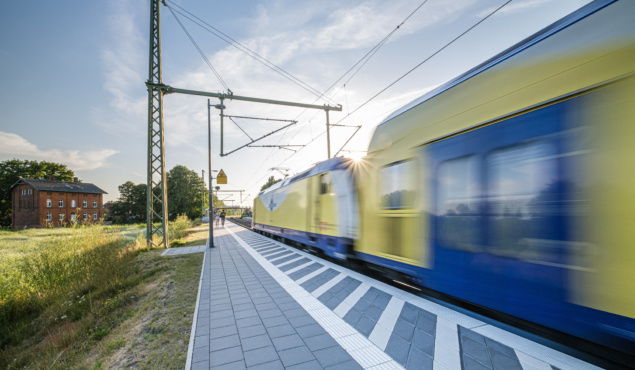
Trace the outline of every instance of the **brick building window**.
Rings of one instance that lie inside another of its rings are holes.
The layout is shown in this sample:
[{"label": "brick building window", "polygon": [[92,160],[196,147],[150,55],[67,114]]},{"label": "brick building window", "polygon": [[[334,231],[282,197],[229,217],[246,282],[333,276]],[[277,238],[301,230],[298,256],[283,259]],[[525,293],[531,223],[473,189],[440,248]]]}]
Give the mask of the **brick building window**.
[{"label": "brick building window", "polygon": [[71,213],[71,221],[74,222],[76,221],[76,217],[75,213]]},{"label": "brick building window", "polygon": [[71,207],[74,208],[76,207],[76,200],[73,199],[71,202]]},{"label": "brick building window", "polygon": [[59,213],[59,221],[64,221],[65,214],[63,213]]},{"label": "brick building window", "polygon": [[88,220],[88,213],[83,213],[83,220]]},{"label": "brick building window", "polygon": [[93,208],[97,208],[97,201],[93,201]]},{"label": "brick building window", "polygon": [[98,218],[98,213],[93,213],[93,220],[97,220]]},{"label": "brick building window", "polygon": [[47,208],[51,208],[52,206],[52,201],[51,199],[47,199],[47,200],[46,204]]},{"label": "brick building window", "polygon": [[59,202],[59,207],[62,208],[64,207],[64,203],[63,199],[60,199]]},{"label": "brick building window", "polygon": [[52,213],[48,213],[47,212],[46,217],[47,222],[51,222],[52,220]]},{"label": "brick building window", "polygon": [[89,207],[88,206],[87,200],[84,200],[83,203],[83,207],[85,208]]},{"label": "brick building window", "polygon": [[31,195],[32,195],[32,190],[34,189],[28,189],[28,194]]}]

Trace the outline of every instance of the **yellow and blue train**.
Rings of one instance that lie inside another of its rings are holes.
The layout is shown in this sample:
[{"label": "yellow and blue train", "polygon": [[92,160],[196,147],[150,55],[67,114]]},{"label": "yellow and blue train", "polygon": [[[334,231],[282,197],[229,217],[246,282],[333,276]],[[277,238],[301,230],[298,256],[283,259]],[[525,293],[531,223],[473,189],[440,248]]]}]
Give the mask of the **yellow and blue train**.
[{"label": "yellow and blue train", "polygon": [[334,157],[261,193],[254,203],[253,228],[317,249],[334,258],[359,261],[459,299],[632,354],[635,346],[635,0],[596,0],[391,114],[376,128],[366,157],[358,162]]}]

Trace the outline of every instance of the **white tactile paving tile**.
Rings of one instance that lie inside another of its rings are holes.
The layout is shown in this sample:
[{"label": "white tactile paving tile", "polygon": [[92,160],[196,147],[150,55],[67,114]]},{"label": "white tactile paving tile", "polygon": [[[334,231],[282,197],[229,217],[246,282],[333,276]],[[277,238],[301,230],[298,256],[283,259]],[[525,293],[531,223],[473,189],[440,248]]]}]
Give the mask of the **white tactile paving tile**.
[{"label": "white tactile paving tile", "polygon": [[[545,370],[550,364],[563,369],[599,369],[594,366],[565,354],[518,336],[446,307],[391,286],[301,251],[297,251],[302,257],[308,257],[312,261],[287,271],[286,274],[290,274],[317,262],[323,265],[320,269],[308,274],[294,282],[289,279],[297,289],[297,293],[306,292],[299,285],[331,268],[341,273],[342,279],[349,276],[362,282],[353,292],[332,311],[340,321],[368,290],[372,286],[391,295],[391,301],[397,299],[402,301],[401,306],[396,312],[397,318],[405,301],[437,316],[437,330],[437,344],[435,350],[434,369],[451,370],[461,368],[458,338],[457,325],[473,330],[480,334],[509,346],[516,351],[524,370]],[[386,332],[379,328],[376,335],[371,334],[368,339],[360,334],[356,334],[378,351],[385,350]],[[372,365],[361,365],[367,368],[399,368],[403,368],[382,351],[392,362],[380,363]],[[347,334],[349,330],[340,331],[337,341],[345,342],[352,336]],[[389,326],[391,334],[395,324],[390,325],[385,322],[381,325],[381,327]],[[359,332],[341,320],[343,324],[355,333]],[[305,294],[305,298],[316,299],[309,294]],[[271,241],[280,247],[287,247],[282,244]],[[280,274],[288,278],[284,273],[273,267]],[[339,328],[326,323],[335,331]],[[254,253],[263,258],[250,247],[247,247]]]}]

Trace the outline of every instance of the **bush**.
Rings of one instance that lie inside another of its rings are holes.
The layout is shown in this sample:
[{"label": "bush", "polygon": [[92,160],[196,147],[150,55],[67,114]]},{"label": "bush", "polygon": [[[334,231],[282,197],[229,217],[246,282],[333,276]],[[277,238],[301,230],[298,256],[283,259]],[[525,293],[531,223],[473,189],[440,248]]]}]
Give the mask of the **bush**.
[{"label": "bush", "polygon": [[180,239],[188,235],[188,229],[192,228],[192,221],[184,214],[182,214],[177,217],[175,221],[169,222],[168,227],[170,240]]}]

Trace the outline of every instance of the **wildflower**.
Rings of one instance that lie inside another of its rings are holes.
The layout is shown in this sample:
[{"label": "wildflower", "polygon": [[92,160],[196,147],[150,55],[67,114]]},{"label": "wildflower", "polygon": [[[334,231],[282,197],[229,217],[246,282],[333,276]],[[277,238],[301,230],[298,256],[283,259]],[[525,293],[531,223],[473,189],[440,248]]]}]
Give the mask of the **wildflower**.
[{"label": "wildflower", "polygon": [[68,316],[64,315],[60,318],[63,319],[68,318],[66,317]]}]

